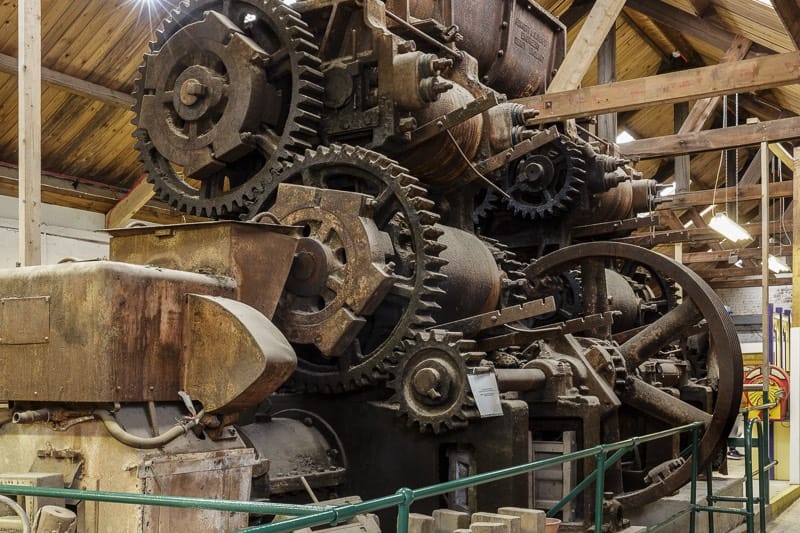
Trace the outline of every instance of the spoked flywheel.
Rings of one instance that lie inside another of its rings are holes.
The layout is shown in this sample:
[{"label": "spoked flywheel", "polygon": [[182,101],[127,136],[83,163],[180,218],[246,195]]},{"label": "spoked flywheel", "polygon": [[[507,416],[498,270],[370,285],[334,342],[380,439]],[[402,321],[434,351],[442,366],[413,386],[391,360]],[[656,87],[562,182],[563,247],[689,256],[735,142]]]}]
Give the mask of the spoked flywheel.
[{"label": "spoked flywheel", "polygon": [[136,84],[135,124],[138,149],[148,177],[160,197],[174,207],[190,214],[213,217],[235,216],[247,210],[252,199],[275,187],[273,172],[285,160],[313,145],[319,120],[322,90],[317,51],[305,24],[296,13],[279,0],[194,0],[172,12],[145,57]]},{"label": "spoked flywheel", "polygon": [[[627,376],[624,382],[615,384],[615,390],[622,403],[619,419],[626,422],[618,433],[624,438],[699,421],[704,423],[696,456],[682,458],[664,454],[681,453],[662,444],[648,448],[639,447],[637,457],[623,464],[624,491],[615,497],[625,506],[637,507],[671,494],[691,479],[691,461],[697,461],[700,469],[712,461],[724,445],[737,415],[742,391],[742,357],[734,325],[721,300],[695,272],[656,252],[623,243],[596,242],[570,246],[549,254],[527,267],[526,276],[532,280],[580,268],[584,296],[598,291],[602,285],[596,285],[587,293],[586,280],[597,277],[592,271],[601,272],[610,264],[623,260],[669,280],[682,289],[683,300],[651,322],[613,335],[615,350],[623,357]],[[697,336],[707,336],[707,352],[703,358],[690,358],[688,346]],[[595,302],[610,302],[613,310],[613,296],[610,292],[591,296]]]}]

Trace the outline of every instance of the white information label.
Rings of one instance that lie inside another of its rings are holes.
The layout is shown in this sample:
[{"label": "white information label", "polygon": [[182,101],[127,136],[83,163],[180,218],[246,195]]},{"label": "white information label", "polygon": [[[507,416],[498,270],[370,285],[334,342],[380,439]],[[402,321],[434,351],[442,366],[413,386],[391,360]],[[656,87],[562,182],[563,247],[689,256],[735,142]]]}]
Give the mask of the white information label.
[{"label": "white information label", "polygon": [[476,374],[468,374],[468,381],[474,397],[477,407],[482,418],[500,416],[503,414],[496,378],[494,372],[488,372]]}]

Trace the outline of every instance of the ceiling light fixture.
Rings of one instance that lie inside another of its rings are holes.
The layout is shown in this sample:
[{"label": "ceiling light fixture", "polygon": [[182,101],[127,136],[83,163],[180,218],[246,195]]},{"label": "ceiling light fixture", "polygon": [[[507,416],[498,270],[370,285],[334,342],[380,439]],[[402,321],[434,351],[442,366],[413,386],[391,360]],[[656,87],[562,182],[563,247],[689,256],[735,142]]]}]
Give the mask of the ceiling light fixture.
[{"label": "ceiling light fixture", "polygon": [[751,235],[742,227],[724,213],[718,213],[711,218],[708,224],[710,227],[728,239],[734,242],[747,241],[752,240]]},{"label": "ceiling light fixture", "polygon": [[786,273],[791,272],[791,269],[783,258],[770,254],[768,257],[768,267],[770,271],[777,274],[782,273]]}]

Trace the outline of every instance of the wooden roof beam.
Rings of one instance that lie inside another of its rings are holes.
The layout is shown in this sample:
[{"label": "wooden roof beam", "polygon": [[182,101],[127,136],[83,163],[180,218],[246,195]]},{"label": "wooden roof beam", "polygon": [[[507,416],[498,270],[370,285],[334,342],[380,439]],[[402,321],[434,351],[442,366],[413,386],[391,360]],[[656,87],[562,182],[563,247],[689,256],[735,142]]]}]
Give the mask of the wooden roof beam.
[{"label": "wooden roof beam", "polygon": [[697,153],[745,146],[756,145],[762,141],[773,142],[797,138],[800,130],[800,117],[789,118],[697,132],[636,140],[618,146],[623,157],[638,159],[650,159],[692,153]]},{"label": "wooden roof beam", "polygon": [[[663,203],[658,207],[657,211],[664,209],[687,209],[691,207],[704,206],[723,203],[733,201],[736,197],[740,201],[761,199],[761,188],[759,184],[736,187],[687,192],[660,199]],[[769,198],[792,197],[792,181],[788,180],[781,182],[773,182],[769,184]]]},{"label": "wooden roof beam", "polygon": [[[102,187],[42,174],[42,203],[106,214],[119,202],[119,196],[112,187]],[[166,224],[201,220],[196,217],[186,217],[165,205],[155,202],[144,206],[136,215],[138,219],[150,222]],[[16,197],[18,188],[18,169],[0,165],[0,195]]]},{"label": "wooden roof beam", "polygon": [[[730,288],[737,288],[758,287],[762,287],[762,278],[760,276],[754,278],[741,280],[731,279],[719,281],[710,281],[709,286],[714,290]],[[789,275],[788,276],[778,277],[770,276],[770,286],[783,286],[792,285],[793,276]]]},{"label": "wooden roof beam", "polygon": [[[688,116],[679,129],[678,133],[686,133],[703,130],[718,106],[721,98],[720,96],[711,96],[696,101]],[[737,35],[732,41],[730,46],[719,63],[728,63],[740,60],[744,58],[752,45],[752,41],[744,37]]]},{"label": "wooden roof beam", "polygon": [[[136,101],[132,95],[74,77],[47,68],[41,67],[42,81],[51,85],[57,86],[78,95],[101,101],[104,103],[130,110]],[[18,72],[17,58],[0,53],[0,71],[14,74]]]},{"label": "wooden roof beam", "polygon": [[[678,102],[718,95],[749,91],[792,84],[800,81],[800,52],[789,52],[676,72],[572,90],[567,90],[513,100],[530,108],[539,110],[540,114],[534,119],[535,123],[557,122],[562,120]],[[596,49],[591,56],[596,56]]]},{"label": "wooden roof beam", "polygon": [[572,90],[579,86],[610,30],[614,25],[625,4],[625,0],[596,0],[593,5],[566,56],[548,88],[548,92],[558,92]]},{"label": "wooden roof beam", "polygon": [[784,26],[796,49],[800,50],[800,0],[772,0],[772,4],[775,10]]},{"label": "wooden roof beam", "polygon": [[[761,250],[759,246],[755,248],[735,248],[726,250],[699,252],[689,252],[684,254],[683,259],[683,264],[700,263],[716,263],[722,261],[728,261],[731,256],[735,256],[741,259],[748,258],[761,258]],[[778,254],[781,248],[778,246],[770,246],[770,253]]]},{"label": "wooden roof beam", "polygon": [[142,175],[132,189],[106,213],[106,228],[117,228],[121,227],[128,221],[155,196],[155,191],[152,184],[147,181],[144,175]]}]

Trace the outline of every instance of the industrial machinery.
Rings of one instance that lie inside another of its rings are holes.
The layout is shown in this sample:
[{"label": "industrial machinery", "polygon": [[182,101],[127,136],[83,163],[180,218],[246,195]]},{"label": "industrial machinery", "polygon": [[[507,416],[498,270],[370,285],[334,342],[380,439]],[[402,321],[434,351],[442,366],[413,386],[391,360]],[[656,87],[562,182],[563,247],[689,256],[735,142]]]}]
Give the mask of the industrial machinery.
[{"label": "industrial machinery", "polygon": [[[0,390],[7,422],[0,427],[0,474],[23,483],[33,474],[77,488],[283,501],[339,497],[345,492],[367,497],[529,461],[539,441],[587,447],[694,421],[705,422],[698,455],[686,460],[680,440],[644,445],[608,470],[609,528],[619,527],[619,509],[642,506],[677,490],[690,479],[691,461],[713,462],[731,428],[741,396],[741,355],[732,322],[718,298],[695,273],[655,252],[616,242],[579,242],[586,228],[648,212],[654,189],[606,144],[579,135],[569,125],[529,126],[536,113],[513,100],[544,91],[565,55],[565,28],[530,0],[306,0],[288,6],[277,0],[190,0],[172,13],[146,55],[136,85],[136,142],[145,170],[160,197],[179,210],[217,222],[112,230],[110,260],[18,269],[0,274]],[[78,531],[230,530],[248,524],[247,515],[131,506],[128,510],[80,501]],[[541,503],[528,479],[520,478],[485,489],[452,494],[447,505],[472,510]],[[592,520],[591,488],[564,517],[565,527],[583,531]],[[503,414],[490,418],[474,393],[477,382],[487,383]],[[592,459],[578,464],[577,475],[592,472]],[[383,463],[380,478],[365,470]]]}]

